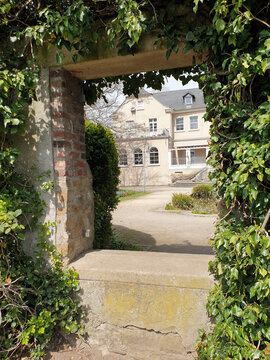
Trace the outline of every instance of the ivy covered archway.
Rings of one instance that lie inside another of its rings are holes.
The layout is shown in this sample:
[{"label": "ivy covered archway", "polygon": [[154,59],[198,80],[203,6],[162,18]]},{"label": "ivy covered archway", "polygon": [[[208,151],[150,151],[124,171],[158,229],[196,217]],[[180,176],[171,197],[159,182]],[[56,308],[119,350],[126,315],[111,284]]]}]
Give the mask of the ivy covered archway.
[{"label": "ivy covered archway", "polygon": [[[219,0],[169,1],[165,3],[159,0],[139,2],[131,0],[105,1],[95,1],[90,4],[86,1],[27,1],[23,4],[10,0],[3,0],[0,7],[1,25],[0,107],[1,151],[0,197],[1,292],[3,325],[0,331],[1,346],[5,358],[21,347],[31,345],[36,356],[42,356],[43,348],[50,337],[55,325],[60,325],[67,331],[77,332],[78,327],[73,317],[68,321],[63,312],[67,306],[74,315],[78,312],[75,304],[71,301],[56,307],[44,300],[46,295],[39,291],[46,279],[35,277],[26,286],[23,279],[28,270],[35,265],[29,259],[27,271],[17,265],[27,262],[21,253],[26,214],[34,214],[33,221],[42,210],[38,197],[16,173],[14,166],[18,155],[16,148],[11,145],[10,137],[23,136],[25,119],[25,105],[29,104],[35,96],[35,89],[39,76],[37,61],[38,47],[50,44],[58,47],[57,60],[60,65],[64,57],[63,47],[73,52],[73,61],[92,51],[101,34],[107,33],[107,46],[118,46],[120,54],[134,53],[141,36],[150,32],[157,36],[156,45],[166,46],[168,57],[179,50],[180,44],[185,43],[184,53],[192,49],[199,54],[208,54],[203,64],[195,64],[187,68],[128,75],[98,80],[85,83],[85,93],[90,103],[102,94],[102,87],[122,79],[126,95],[138,94],[138,89],[145,84],[156,89],[161,88],[164,76],[171,75],[185,82],[192,78],[198,82],[203,91],[207,105],[206,120],[211,122],[211,141],[209,162],[213,167],[212,179],[219,197],[224,200],[224,217],[219,223],[212,243],[217,259],[209,265],[218,282],[209,297],[208,310],[216,325],[208,335],[203,330],[197,345],[199,359],[265,359],[270,357],[270,267],[269,262],[270,252],[269,225],[263,223],[269,209],[270,163],[269,139],[270,131],[270,29],[269,20],[270,4],[268,0]],[[57,256],[52,270],[50,288],[59,286],[52,280],[62,278],[59,295],[70,294],[77,284],[72,279],[73,273],[63,273]],[[48,230],[44,226],[40,236],[42,241]],[[48,252],[53,250],[42,242],[44,248]]]}]

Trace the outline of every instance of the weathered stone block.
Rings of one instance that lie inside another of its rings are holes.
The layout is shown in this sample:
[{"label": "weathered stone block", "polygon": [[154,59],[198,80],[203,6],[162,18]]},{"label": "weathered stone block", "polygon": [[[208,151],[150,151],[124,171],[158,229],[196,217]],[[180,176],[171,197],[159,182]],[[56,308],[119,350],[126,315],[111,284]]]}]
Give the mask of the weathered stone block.
[{"label": "weathered stone block", "polygon": [[140,252],[103,251],[87,253],[73,264],[79,274],[81,287],[80,297],[86,312],[85,327],[92,345],[93,345],[123,359],[150,360],[191,360],[195,358],[194,345],[198,335],[198,329],[208,327],[210,323],[205,308],[209,289],[214,282],[207,273],[208,262],[213,257],[184,254],[169,254]]}]

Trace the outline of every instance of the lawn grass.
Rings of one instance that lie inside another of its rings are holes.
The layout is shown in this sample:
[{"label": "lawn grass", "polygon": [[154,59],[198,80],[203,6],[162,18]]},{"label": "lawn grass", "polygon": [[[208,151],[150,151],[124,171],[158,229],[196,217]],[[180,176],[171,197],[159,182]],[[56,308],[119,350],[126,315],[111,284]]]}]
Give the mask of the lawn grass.
[{"label": "lawn grass", "polygon": [[148,192],[139,191],[129,190],[124,190],[120,189],[119,192],[119,201],[122,201],[131,199],[135,198],[148,194]]}]

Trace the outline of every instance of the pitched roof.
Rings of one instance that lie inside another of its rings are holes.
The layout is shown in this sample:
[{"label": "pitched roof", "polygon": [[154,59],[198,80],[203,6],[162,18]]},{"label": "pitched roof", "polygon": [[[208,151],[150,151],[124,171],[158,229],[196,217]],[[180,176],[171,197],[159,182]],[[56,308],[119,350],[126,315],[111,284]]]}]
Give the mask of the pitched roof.
[{"label": "pitched roof", "polygon": [[139,95],[150,95],[152,94],[143,88],[140,88],[139,91]]},{"label": "pitched roof", "polygon": [[[201,90],[197,88],[192,88],[194,89],[187,89],[171,91],[162,92],[154,93],[152,95],[155,99],[163,105],[174,110],[196,109],[205,107],[204,99],[202,90]],[[195,99],[191,105],[189,105],[185,104],[184,100],[184,96],[188,94],[192,95],[196,98]]]}]

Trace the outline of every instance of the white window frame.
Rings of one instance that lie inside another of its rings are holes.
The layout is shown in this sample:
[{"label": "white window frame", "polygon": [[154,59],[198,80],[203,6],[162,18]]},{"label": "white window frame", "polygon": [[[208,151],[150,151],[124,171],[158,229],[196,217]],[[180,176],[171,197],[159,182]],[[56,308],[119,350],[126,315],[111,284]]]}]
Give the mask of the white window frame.
[{"label": "white window frame", "polygon": [[[133,166],[144,166],[144,159],[143,152],[140,148],[136,148],[133,153]],[[140,154],[141,156],[141,163],[136,163],[137,160],[136,159],[137,156],[137,159]]]},{"label": "white window frame", "polygon": [[[199,130],[199,117],[196,115],[192,115],[194,116],[190,116],[189,119],[189,131],[195,131]],[[193,119],[196,118],[197,120],[197,128],[191,128],[191,120]]]},{"label": "white window frame", "polygon": [[[184,101],[185,99],[185,104],[188,105],[192,105],[193,103],[193,99],[192,95],[189,94],[185,96]],[[190,99],[190,101],[188,101],[186,100]]]},{"label": "white window frame", "polygon": [[[159,151],[157,147],[151,147],[149,151],[149,166],[156,166],[160,164],[159,161]],[[155,159],[157,155],[157,160],[158,160],[157,162],[153,162],[152,164],[151,160],[152,162],[151,157],[151,153],[152,155],[154,154]]]},{"label": "white window frame", "polygon": [[[128,160],[127,151],[125,149],[121,149],[118,151],[119,161],[119,167],[127,167],[128,165]],[[124,156],[126,160],[124,162],[123,160],[123,156]]]},{"label": "white window frame", "polygon": [[[184,121],[184,117],[178,117],[180,118],[176,118],[175,121],[175,131],[178,132],[185,131]],[[177,129],[177,124],[178,126],[177,121],[178,120],[182,120],[183,129]]]},{"label": "white window frame", "polygon": [[152,134],[156,134],[157,132],[158,127],[157,118],[150,118],[148,122],[149,129],[149,133]]}]

